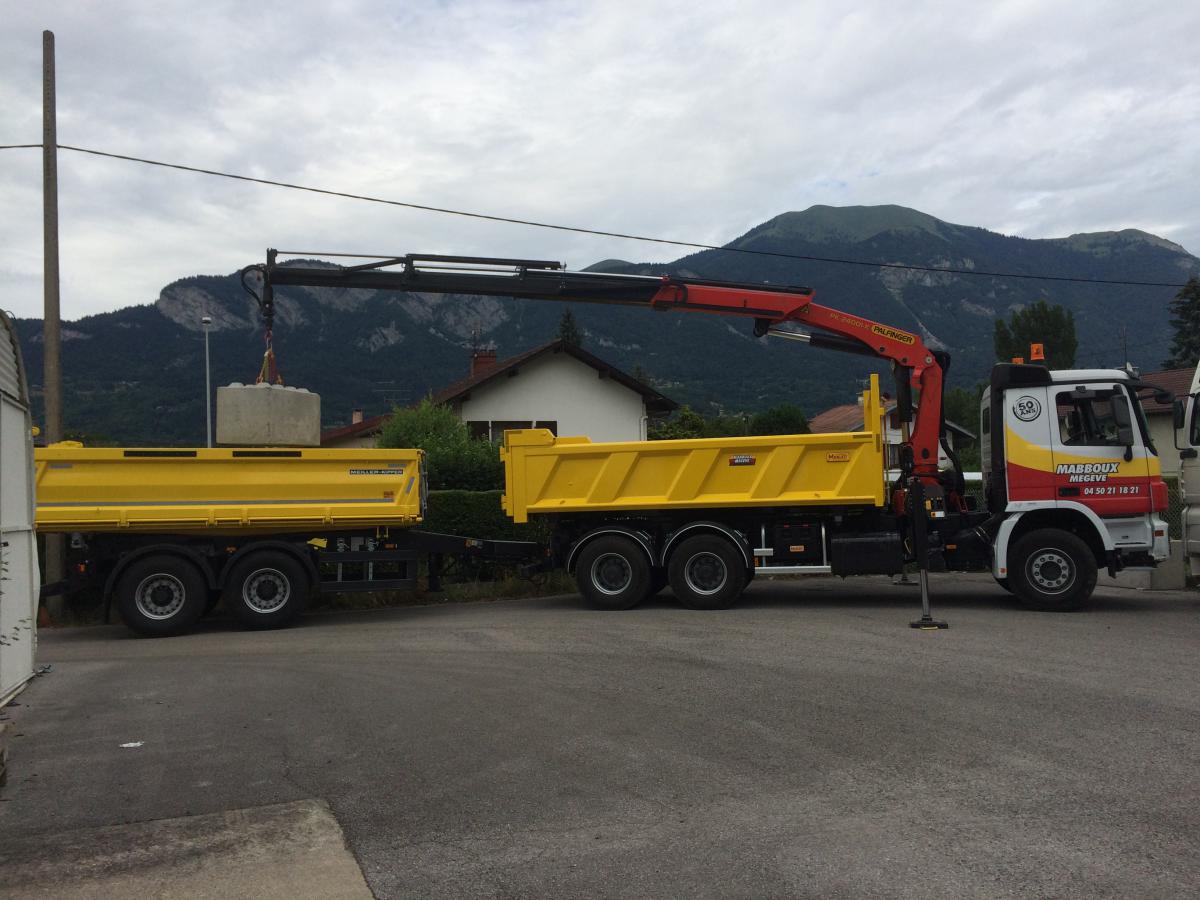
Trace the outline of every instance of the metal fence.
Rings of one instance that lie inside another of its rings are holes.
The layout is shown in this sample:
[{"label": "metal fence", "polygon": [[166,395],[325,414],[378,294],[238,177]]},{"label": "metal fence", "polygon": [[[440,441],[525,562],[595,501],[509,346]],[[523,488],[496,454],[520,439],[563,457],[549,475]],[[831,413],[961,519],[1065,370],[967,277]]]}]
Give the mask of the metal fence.
[{"label": "metal fence", "polygon": [[1164,477],[1168,490],[1168,499],[1169,503],[1167,519],[1169,527],[1169,534],[1171,539],[1178,540],[1182,538],[1183,499],[1178,477]]}]

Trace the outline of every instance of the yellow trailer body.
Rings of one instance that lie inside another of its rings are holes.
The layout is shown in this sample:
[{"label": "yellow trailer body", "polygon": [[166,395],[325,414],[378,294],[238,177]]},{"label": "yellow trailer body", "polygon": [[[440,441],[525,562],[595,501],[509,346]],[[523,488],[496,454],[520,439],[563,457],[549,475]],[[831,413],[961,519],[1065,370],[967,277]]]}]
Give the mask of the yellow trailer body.
[{"label": "yellow trailer body", "polygon": [[504,510],[516,523],[527,522],[530,515],[554,513],[748,507],[856,505],[883,507],[885,500],[885,456],[882,406],[877,377],[872,375],[869,388],[863,393],[864,431],[843,433],[603,443],[593,443],[585,437],[556,437],[546,429],[506,431],[502,453],[505,470]]},{"label": "yellow trailer body", "polygon": [[36,527],[39,532],[204,532],[213,534],[281,533],[371,527],[405,527],[422,522],[426,495],[423,450],[214,448],[202,449],[86,448],[71,441],[36,450]]}]

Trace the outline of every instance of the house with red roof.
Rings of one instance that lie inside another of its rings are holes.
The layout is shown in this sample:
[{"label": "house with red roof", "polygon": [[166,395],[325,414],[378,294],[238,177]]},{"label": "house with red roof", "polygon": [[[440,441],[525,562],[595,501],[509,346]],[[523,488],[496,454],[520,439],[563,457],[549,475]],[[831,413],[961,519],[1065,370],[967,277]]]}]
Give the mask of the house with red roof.
[{"label": "house with red roof", "polygon": [[[864,423],[864,417],[861,397],[857,403],[844,404],[830,408],[814,416],[809,422],[812,433],[854,432],[862,430]],[[902,442],[902,434],[896,402],[888,398],[885,393],[884,398],[886,410],[884,428],[885,440],[889,446],[898,447]],[[958,442],[974,440],[976,436],[973,432],[947,419],[948,442],[953,450]],[[949,469],[949,461],[944,452],[939,447],[939,466]]]}]

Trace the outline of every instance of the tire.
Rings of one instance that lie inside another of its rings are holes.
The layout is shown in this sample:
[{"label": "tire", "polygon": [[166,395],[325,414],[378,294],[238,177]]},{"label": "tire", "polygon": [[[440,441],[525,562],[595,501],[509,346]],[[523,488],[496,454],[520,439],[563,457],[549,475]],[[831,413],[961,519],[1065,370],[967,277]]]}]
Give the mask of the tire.
[{"label": "tire", "polygon": [[600,536],[588,543],[579,554],[575,566],[576,581],[581,595],[590,607],[603,610],[624,610],[634,607],[649,595],[652,584],[652,573],[645,550],[631,538],[616,535]]},{"label": "tire", "polygon": [[1004,590],[1010,593],[1013,593],[1013,589],[1008,578],[994,578],[996,584]]},{"label": "tire", "polygon": [[668,578],[673,591],[684,607],[696,610],[713,610],[729,608],[743,592],[747,579],[745,559],[737,548],[724,538],[709,534],[702,534],[684,540],[671,554],[668,567]]},{"label": "tire", "polygon": [[1014,544],[1009,567],[1009,586],[1022,605],[1029,609],[1049,611],[1069,611],[1081,608],[1091,596],[1097,582],[1097,564],[1091,548],[1076,534],[1056,529],[1040,529],[1023,536]]},{"label": "tire", "polygon": [[209,594],[205,577],[190,560],[170,554],[155,554],[132,562],[122,573],[116,582],[115,596],[118,612],[123,622],[136,633],[148,636],[168,636],[181,634],[190,630],[205,612]]},{"label": "tire", "polygon": [[229,572],[222,593],[222,600],[225,607],[244,627],[255,629],[266,629],[282,627],[293,621],[305,608],[311,587],[310,577],[303,564],[289,553],[278,550],[259,550],[251,552],[237,562]]}]

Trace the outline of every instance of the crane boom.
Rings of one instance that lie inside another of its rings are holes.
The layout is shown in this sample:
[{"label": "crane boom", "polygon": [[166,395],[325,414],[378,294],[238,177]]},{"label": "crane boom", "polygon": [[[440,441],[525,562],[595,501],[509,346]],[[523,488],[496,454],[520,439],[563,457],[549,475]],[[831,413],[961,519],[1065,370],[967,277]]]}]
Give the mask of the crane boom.
[{"label": "crane boom", "polygon": [[[931,350],[918,335],[815,303],[812,288],[714,281],[688,278],[571,271],[555,261],[417,254],[375,259],[358,265],[330,266],[278,261],[279,250],[268,250],[266,265],[243,269],[243,285],[252,270],[262,277],[261,295],[256,294],[269,328],[274,312],[274,288],[286,286],[328,287],[514,297],[641,306],[658,311],[689,311],[753,318],[755,335],[775,334],[804,341],[814,346],[871,356],[890,361],[896,371],[902,421],[911,420],[913,388],[921,399],[907,443],[904,464],[915,476],[928,483],[937,482],[938,450],[943,430],[942,397],[944,373],[949,364],[948,354]],[[783,327],[792,323],[812,330],[797,332]]]}]

